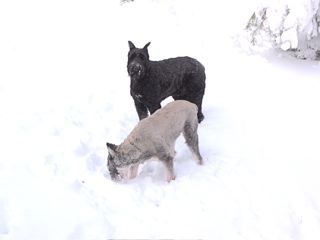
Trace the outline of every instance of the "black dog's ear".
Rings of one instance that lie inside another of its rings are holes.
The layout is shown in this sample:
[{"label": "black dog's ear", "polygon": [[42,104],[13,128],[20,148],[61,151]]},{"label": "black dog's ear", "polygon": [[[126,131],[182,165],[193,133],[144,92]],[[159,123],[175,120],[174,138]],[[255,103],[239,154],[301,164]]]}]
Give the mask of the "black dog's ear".
[{"label": "black dog's ear", "polygon": [[107,145],[108,151],[111,155],[115,155],[117,147],[117,145],[110,143],[107,142],[106,145]]},{"label": "black dog's ear", "polygon": [[143,49],[147,49],[148,47],[151,43],[152,42],[148,42],[143,48]]},{"label": "black dog's ear", "polygon": [[136,48],[134,44],[130,41],[128,41],[129,46],[130,50],[131,50],[135,48]]}]

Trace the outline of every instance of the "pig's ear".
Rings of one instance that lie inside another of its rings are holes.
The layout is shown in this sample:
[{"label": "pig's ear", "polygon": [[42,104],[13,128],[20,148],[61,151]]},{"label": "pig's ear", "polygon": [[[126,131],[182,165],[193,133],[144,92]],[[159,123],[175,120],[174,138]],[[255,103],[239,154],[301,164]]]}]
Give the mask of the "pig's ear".
[{"label": "pig's ear", "polygon": [[113,156],[117,153],[116,152],[118,146],[114,144],[110,143],[106,142],[108,143],[106,143],[109,154]]}]

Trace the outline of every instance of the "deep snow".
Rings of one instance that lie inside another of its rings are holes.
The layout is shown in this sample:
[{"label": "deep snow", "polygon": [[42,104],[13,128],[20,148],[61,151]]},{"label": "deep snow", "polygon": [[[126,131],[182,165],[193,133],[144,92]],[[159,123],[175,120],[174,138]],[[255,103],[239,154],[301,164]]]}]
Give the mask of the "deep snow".
[{"label": "deep snow", "polygon": [[[257,4],[254,0],[215,3],[211,1],[171,0],[155,1],[139,0],[121,5],[117,2],[95,1],[34,1],[1,1],[0,6],[0,104],[1,111],[0,138],[1,149],[0,168],[0,239],[56,239],[181,238],[228,239],[307,240],[320,239],[320,185],[319,168],[320,116],[319,105],[320,99],[319,62],[301,61],[285,56],[282,52],[271,51],[258,55],[242,50],[236,36],[245,26]],[[137,123],[138,119],[129,92],[129,79],[126,72],[126,57],[129,38],[139,47],[151,40],[149,48],[151,59],[156,60],[169,57],[188,55],[198,59],[206,66],[207,88],[203,105],[205,117],[199,128],[200,149],[204,159],[204,166],[196,166],[181,137],[177,140],[175,167],[177,179],[168,185],[164,179],[164,169],[158,162],[144,164],[138,177],[126,184],[112,183],[106,168],[106,141],[120,143]]]}]

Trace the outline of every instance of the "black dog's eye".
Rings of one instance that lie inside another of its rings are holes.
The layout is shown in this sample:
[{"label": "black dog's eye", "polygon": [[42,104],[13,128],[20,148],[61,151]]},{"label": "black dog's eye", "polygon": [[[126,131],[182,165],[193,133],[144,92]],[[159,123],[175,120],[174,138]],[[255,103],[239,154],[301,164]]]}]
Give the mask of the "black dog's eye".
[{"label": "black dog's eye", "polygon": [[133,54],[129,55],[129,59],[131,59],[131,60],[135,58],[136,57],[136,53],[131,53]]},{"label": "black dog's eye", "polygon": [[145,56],[143,54],[139,54],[139,57],[141,60],[145,60]]}]

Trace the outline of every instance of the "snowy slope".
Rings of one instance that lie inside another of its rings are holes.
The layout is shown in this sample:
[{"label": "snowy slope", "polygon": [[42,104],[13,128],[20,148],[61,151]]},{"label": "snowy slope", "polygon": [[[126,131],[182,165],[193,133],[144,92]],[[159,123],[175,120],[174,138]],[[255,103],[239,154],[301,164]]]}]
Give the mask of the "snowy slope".
[{"label": "snowy slope", "polygon": [[[110,1],[1,1],[0,6],[0,104],[1,111],[0,138],[1,149],[0,166],[0,240],[55,239],[183,238],[226,239],[311,240],[320,238],[320,185],[319,168],[320,116],[319,105],[320,99],[319,62],[301,61],[285,58],[278,52],[267,52],[262,56],[249,54],[237,47],[236,34],[243,29],[257,5],[254,0],[227,2],[214,5],[208,0],[195,1],[187,0],[139,0],[121,5]],[[153,162],[143,165],[137,178],[124,185],[112,182],[106,168],[106,141],[120,143],[137,123],[138,119],[129,92],[129,80],[126,71],[127,42],[130,38],[139,47],[150,41],[150,58],[156,60],[169,57],[188,55],[198,59],[206,66],[207,86],[203,109],[206,118],[199,128],[200,149],[204,159],[204,166],[196,166],[181,137],[177,140],[175,167],[177,179],[168,185],[164,179],[164,169],[159,163]]]}]

